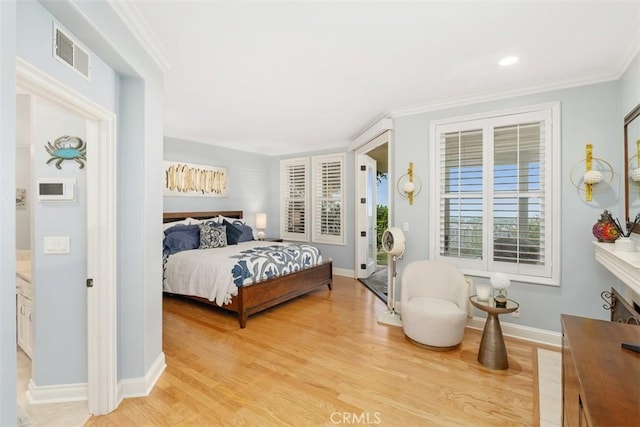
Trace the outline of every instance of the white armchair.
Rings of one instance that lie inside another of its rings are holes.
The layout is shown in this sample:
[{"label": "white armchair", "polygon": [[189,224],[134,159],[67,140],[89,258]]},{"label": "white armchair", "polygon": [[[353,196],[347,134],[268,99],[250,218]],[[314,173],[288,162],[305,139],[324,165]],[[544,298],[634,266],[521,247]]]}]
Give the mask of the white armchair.
[{"label": "white armchair", "polygon": [[403,270],[401,278],[401,311],[404,334],[413,342],[435,350],[447,350],[455,348],[461,343],[466,323],[467,312],[468,286],[463,275],[455,265],[440,261],[421,260],[409,263]]}]

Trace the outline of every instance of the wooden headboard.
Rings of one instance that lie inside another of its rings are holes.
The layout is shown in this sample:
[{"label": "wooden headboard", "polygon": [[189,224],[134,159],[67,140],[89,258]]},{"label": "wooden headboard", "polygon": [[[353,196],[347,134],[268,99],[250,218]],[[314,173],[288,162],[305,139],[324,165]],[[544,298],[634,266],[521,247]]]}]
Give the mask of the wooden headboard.
[{"label": "wooden headboard", "polygon": [[221,215],[226,217],[233,218],[243,218],[243,211],[240,210],[236,211],[218,211],[196,212],[163,212],[163,223],[166,223],[178,221],[188,218],[200,219],[204,219],[216,217]]}]

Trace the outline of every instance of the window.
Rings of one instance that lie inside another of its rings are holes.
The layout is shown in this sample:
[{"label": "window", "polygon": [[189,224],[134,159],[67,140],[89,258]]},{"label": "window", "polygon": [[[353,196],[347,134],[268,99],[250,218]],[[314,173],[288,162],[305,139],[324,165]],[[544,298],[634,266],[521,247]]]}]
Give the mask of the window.
[{"label": "window", "polygon": [[514,111],[494,113],[480,116],[439,121],[431,124],[431,131],[436,165],[432,181],[433,203],[437,214],[432,216],[432,250],[436,258],[453,261],[468,274],[487,275],[495,271],[507,272],[516,279],[532,282],[555,284],[559,283],[558,237],[553,238],[559,227],[558,202],[554,200],[559,192],[552,185],[560,181],[554,178],[559,168],[559,138],[558,125],[554,131],[554,122],[559,123],[559,104],[551,104]]},{"label": "window", "polygon": [[345,244],[344,219],[344,170],[345,154],[317,156],[312,158],[313,162],[313,222],[312,241],[318,243]]},{"label": "window", "polygon": [[308,178],[309,160],[305,158],[300,159],[289,159],[281,161],[281,237],[288,240],[301,241],[308,241],[308,224],[307,220],[308,206]]}]

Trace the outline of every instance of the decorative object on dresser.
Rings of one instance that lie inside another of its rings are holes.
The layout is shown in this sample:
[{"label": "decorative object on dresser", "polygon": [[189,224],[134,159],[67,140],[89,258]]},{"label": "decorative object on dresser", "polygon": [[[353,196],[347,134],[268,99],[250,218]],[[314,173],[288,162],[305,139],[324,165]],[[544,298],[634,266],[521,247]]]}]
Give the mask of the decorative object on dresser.
[{"label": "decorative object on dresser", "polygon": [[[232,284],[238,295],[233,295],[227,302],[216,298],[209,298],[191,293],[180,292],[180,296],[217,306],[237,314],[240,327],[245,328],[249,316],[260,312],[284,302],[318,289],[326,285],[330,291],[332,287],[332,262],[328,260],[281,276],[268,276],[272,278],[252,283],[242,283],[236,286]],[[189,233],[190,222],[199,223],[217,218],[226,223],[225,227],[235,227],[230,221],[238,220],[243,217],[242,211],[217,211],[215,212],[192,212],[164,213],[163,218],[166,227],[170,227],[172,223],[181,223],[186,227],[185,232]],[[261,251],[266,250],[265,245],[257,242],[245,242],[252,248]],[[234,275],[234,283],[244,277],[244,271],[238,271],[239,276]],[[201,251],[222,251],[228,248],[204,249]],[[202,283],[195,287],[207,287],[207,283]],[[228,288],[230,284],[223,282],[224,289]],[[235,274],[237,266],[232,269]],[[199,250],[186,252],[201,252]],[[165,276],[169,275],[167,269]],[[191,263],[198,260],[192,259]],[[185,257],[185,261],[191,258]],[[181,256],[184,252],[176,255]],[[225,260],[229,259],[228,255]]]},{"label": "decorative object on dresser", "polygon": [[625,217],[627,228],[629,233],[640,233],[640,221],[632,222],[633,214],[637,214],[636,219],[640,218],[640,118],[640,104],[639,104],[625,116],[624,121],[624,174],[625,196]]},{"label": "decorative object on dresser", "polygon": [[603,242],[612,243],[621,236],[623,232],[618,223],[613,218],[608,210],[605,210],[601,215],[598,221],[592,226],[592,232],[599,242]]},{"label": "decorative object on dresser", "polygon": [[640,343],[640,330],[637,326],[606,321],[566,315],[562,314],[561,318],[562,332],[562,360],[563,426],[640,426],[639,412],[640,404],[640,355],[622,347],[622,343]]}]

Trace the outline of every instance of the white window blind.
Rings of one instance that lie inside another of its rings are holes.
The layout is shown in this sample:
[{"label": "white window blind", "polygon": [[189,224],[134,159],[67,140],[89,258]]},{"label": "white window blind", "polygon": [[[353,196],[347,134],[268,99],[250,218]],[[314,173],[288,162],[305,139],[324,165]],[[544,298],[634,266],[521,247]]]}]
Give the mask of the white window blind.
[{"label": "white window blind", "polygon": [[281,161],[281,237],[286,240],[303,241],[308,241],[308,222],[309,186],[308,179],[309,161],[306,157],[301,159],[287,159]]},{"label": "white window blind", "polygon": [[338,155],[313,156],[313,222],[312,241],[318,243],[345,244],[344,215],[344,169],[345,157],[343,153]]},{"label": "white window blind", "polygon": [[559,156],[559,150],[553,150],[552,118],[560,115],[550,105],[538,110],[517,113],[455,120],[432,124],[432,133],[437,164],[434,176],[433,192],[437,215],[432,216],[433,248],[436,258],[445,258],[455,263],[468,273],[481,275],[497,271],[509,273],[524,280],[532,276],[542,283],[558,283],[558,250],[553,247],[551,224],[559,224],[559,216],[554,217],[551,167],[553,156]]}]

